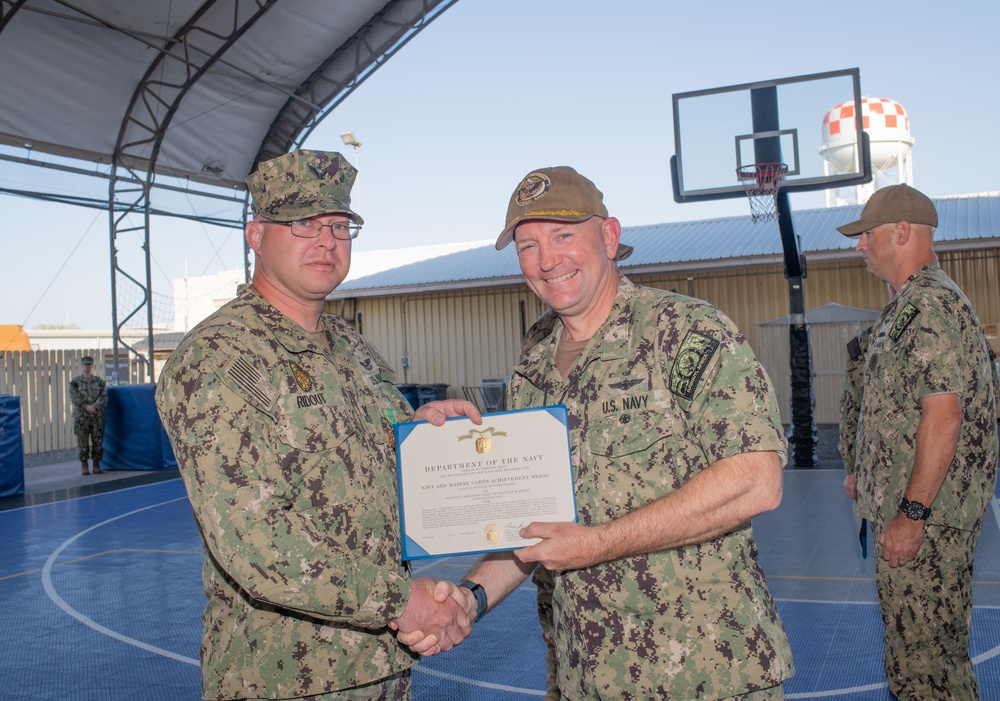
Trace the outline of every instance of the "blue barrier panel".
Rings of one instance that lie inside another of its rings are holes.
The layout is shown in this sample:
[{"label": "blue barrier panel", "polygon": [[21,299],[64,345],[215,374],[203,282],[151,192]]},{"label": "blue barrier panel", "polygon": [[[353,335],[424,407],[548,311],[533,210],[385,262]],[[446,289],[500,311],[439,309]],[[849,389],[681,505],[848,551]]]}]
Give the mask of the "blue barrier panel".
[{"label": "blue barrier panel", "polygon": [[154,400],[155,384],[108,386],[108,400],[103,447],[104,455],[101,464],[103,470],[155,470],[170,467],[176,467],[177,463],[156,409]]},{"label": "blue barrier panel", "polygon": [[20,397],[11,395],[0,395],[0,497],[23,495],[25,490],[24,477],[24,462],[20,405]]}]

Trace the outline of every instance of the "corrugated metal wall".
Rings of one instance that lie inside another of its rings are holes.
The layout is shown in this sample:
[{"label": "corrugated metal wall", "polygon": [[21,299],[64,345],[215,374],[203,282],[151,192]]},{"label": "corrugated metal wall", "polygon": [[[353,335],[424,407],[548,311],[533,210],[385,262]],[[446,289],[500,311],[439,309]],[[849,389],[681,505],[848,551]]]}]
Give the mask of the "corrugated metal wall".
[{"label": "corrugated metal wall", "polygon": [[[864,326],[857,322],[810,325],[810,345],[812,353],[813,383],[815,402],[814,418],[817,424],[838,424],[840,419],[840,400],[844,385],[846,361],[846,344],[862,331]],[[758,356],[773,383],[783,423],[787,424],[791,422],[790,400],[791,396],[789,364],[789,334],[787,326],[769,325],[758,328],[760,348]]]},{"label": "corrugated metal wall", "polygon": [[[522,286],[420,295],[355,299],[343,305],[339,302],[328,304],[328,310],[354,319],[356,327],[377,347],[396,370],[398,383],[421,384],[449,384],[448,397],[462,398],[462,385],[478,385],[483,376],[509,376],[519,356],[522,332],[546,309],[527,287]],[[406,355],[409,359],[409,367],[404,369],[402,359]]]},{"label": "corrugated metal wall", "polygon": [[[328,310],[352,319],[363,334],[375,344],[397,370],[399,382],[415,384],[448,383],[448,397],[462,397],[461,385],[478,385],[481,377],[509,375],[518,359],[522,329],[530,325],[546,309],[524,284],[499,288],[385,297],[369,297],[328,303]],[[712,270],[667,274],[638,274],[625,272],[634,282],[703,299],[719,307],[743,331],[775,383],[784,418],[788,422],[788,353],[786,328],[766,339],[757,324],[788,315],[788,288],[780,264],[725,270]],[[884,285],[866,271],[862,259],[808,264],[805,294],[807,310],[833,303],[878,310],[888,299]],[[986,250],[944,253],[940,256],[943,267],[966,292],[984,324],[1000,323],[1000,247]],[[846,360],[846,343],[854,334],[843,328],[820,330],[819,324],[811,329],[818,423],[836,423],[839,419],[839,400]],[[408,354],[411,366],[404,370],[400,358]]]}]

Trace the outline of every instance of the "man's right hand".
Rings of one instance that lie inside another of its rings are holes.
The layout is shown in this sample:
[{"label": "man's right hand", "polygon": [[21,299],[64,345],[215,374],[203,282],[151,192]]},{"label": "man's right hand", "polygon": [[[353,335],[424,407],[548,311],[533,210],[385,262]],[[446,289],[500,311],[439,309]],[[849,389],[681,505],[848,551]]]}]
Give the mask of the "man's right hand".
[{"label": "man's right hand", "polygon": [[857,500],[856,478],[854,474],[850,473],[844,479],[843,485],[846,495],[853,500]]},{"label": "man's right hand", "polygon": [[468,598],[472,598],[471,607],[475,611],[475,602],[471,593],[449,582],[436,582],[431,578],[420,578],[413,581],[410,598],[402,615],[390,623],[390,627],[399,631],[397,639],[416,653],[427,656],[451,649],[463,641],[471,633],[474,614],[470,616]]}]

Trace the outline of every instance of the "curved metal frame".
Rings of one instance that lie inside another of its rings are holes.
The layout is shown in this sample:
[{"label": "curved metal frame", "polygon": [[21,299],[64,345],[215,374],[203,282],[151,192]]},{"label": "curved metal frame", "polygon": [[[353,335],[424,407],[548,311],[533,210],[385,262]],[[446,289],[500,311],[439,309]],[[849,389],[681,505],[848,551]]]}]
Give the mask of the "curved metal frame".
[{"label": "curved metal frame", "polygon": [[[150,200],[151,191],[164,188],[231,200],[235,198],[156,183],[156,174],[171,176],[179,174],[157,162],[167,130],[193,85],[217,62],[225,62],[225,52],[259,21],[279,0],[205,0],[183,27],[162,42],[107,21],[68,0],[59,0],[59,4],[110,30],[124,34],[157,54],[138,84],[120,124],[109,175],[61,165],[0,154],[2,160],[109,178],[107,202],[86,198],[66,197],[51,193],[5,189],[1,192],[108,210],[114,361],[118,365],[120,349],[137,357],[146,367],[149,381],[155,381],[150,243],[150,217],[161,214],[227,225],[238,224],[213,217],[200,217],[153,209]],[[267,130],[250,170],[259,162],[300,146],[318,124],[391,56],[457,0],[389,0],[357,32],[341,45],[292,93]],[[144,253],[144,273],[128,274],[119,263],[117,247],[120,235],[139,232]],[[128,323],[144,311],[148,345],[146,355],[122,341],[121,332]],[[119,275],[141,290],[141,302],[119,319]],[[10,24],[13,16],[30,5],[29,0],[0,0],[0,34]],[[155,76],[179,74],[184,78],[171,84]],[[242,226],[246,223],[247,193],[242,193]],[[210,23],[222,13],[230,13],[232,21]],[[244,245],[245,269],[249,275],[249,254]],[[223,25],[227,31],[210,30]],[[138,225],[129,221],[137,216]]]},{"label": "curved metal frame", "polygon": [[[111,283],[113,338],[113,363],[118,367],[120,345],[146,363],[149,381],[155,381],[153,358],[155,349],[153,334],[149,233],[150,211],[149,195],[155,176],[155,166],[165,132],[185,95],[204,72],[224,55],[225,51],[247,31],[276,0],[253,1],[239,0],[209,0],[196,12],[185,26],[161,48],[137,87],[121,124],[115,148],[109,191],[109,229],[112,278]],[[145,260],[145,286],[126,272],[118,263],[116,243],[119,233],[142,231]],[[144,308],[146,312],[148,352],[144,355],[121,340],[121,329]],[[120,321],[118,316],[117,275],[123,275],[143,291],[142,301]],[[207,30],[201,22],[213,7],[229,4],[233,17],[231,33],[223,35]],[[154,77],[166,73],[162,66],[169,61],[181,63],[186,73],[184,82],[172,85]],[[126,226],[126,218],[141,211],[143,224],[139,227]],[[194,47],[191,40],[195,38],[216,40],[217,45],[211,50],[202,45]],[[130,126],[147,133],[149,137],[129,140]],[[247,6],[252,6],[254,11],[241,20]],[[137,172],[136,164],[144,164],[144,176]],[[128,175],[122,178],[121,169]],[[161,116],[158,108],[165,108]]]}]

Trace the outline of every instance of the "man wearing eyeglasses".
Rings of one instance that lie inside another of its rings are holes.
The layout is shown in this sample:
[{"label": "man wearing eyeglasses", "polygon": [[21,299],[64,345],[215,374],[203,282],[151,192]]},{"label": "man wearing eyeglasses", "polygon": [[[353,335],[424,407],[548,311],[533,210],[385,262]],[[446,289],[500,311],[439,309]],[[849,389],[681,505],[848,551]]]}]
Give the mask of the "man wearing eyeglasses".
[{"label": "man wearing eyeglasses", "polygon": [[350,268],[351,246],[364,221],[350,206],[350,194],[357,172],[340,153],[300,150],[262,163],[248,179],[254,217],[246,226],[245,239],[256,255],[253,279],[234,299],[191,331],[166,364],[157,391],[158,409],[169,434],[205,546],[204,584],[207,597],[201,658],[204,699],[408,699],[414,654],[397,643],[394,631],[435,629],[442,650],[457,644],[472,631],[467,614],[454,600],[434,602],[432,579],[412,579],[401,558],[392,427],[397,421],[425,419],[440,426],[446,417],[462,414],[481,421],[474,405],[454,400],[425,404],[414,414],[394,384],[394,373],[380,353],[340,317],[323,312],[325,297],[345,279]]}]

